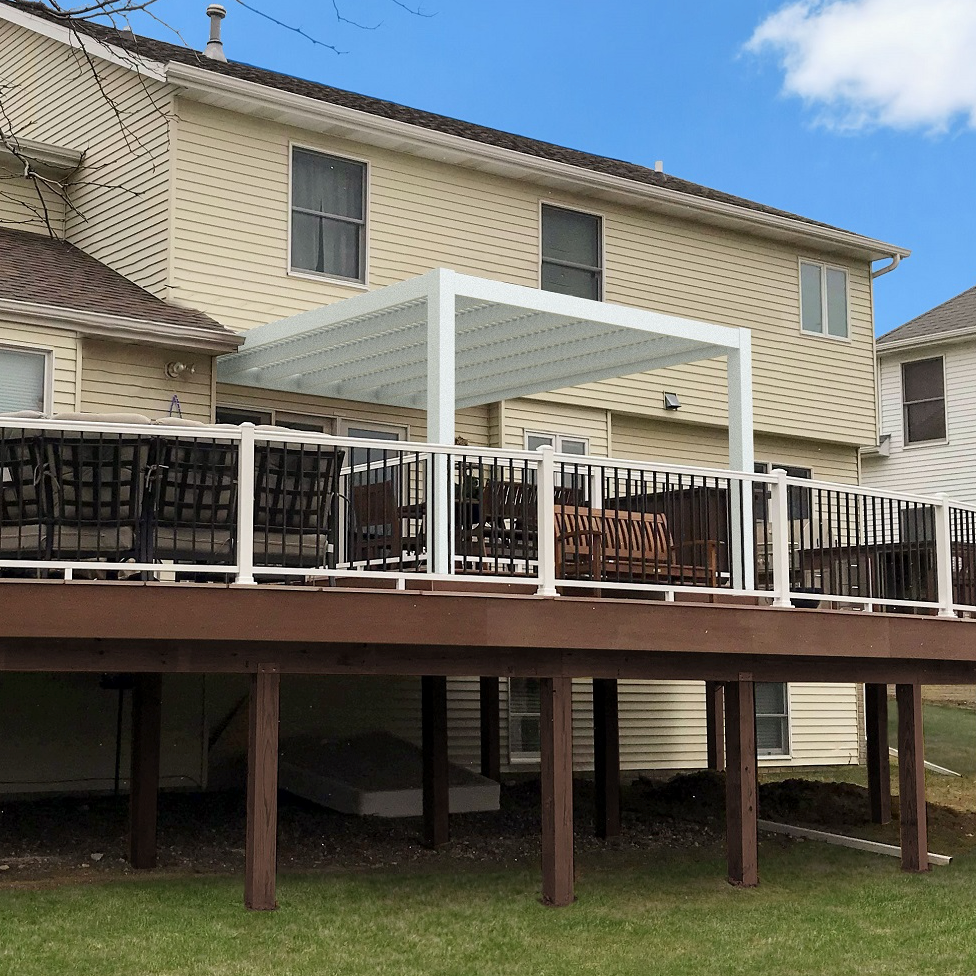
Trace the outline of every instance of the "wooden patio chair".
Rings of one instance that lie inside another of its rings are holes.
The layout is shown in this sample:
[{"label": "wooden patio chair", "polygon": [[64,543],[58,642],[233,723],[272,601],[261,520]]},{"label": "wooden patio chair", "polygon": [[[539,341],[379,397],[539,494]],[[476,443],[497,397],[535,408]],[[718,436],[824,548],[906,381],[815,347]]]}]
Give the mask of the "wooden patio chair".
[{"label": "wooden patio chair", "polygon": [[695,540],[676,544],[671,535],[666,517],[662,514],[585,508],[577,506],[556,505],[556,549],[557,577],[634,582],[654,582],[716,587],[718,581],[717,543],[712,540]]},{"label": "wooden patio chair", "polygon": [[401,509],[396,496],[395,486],[392,480],[383,480],[372,483],[352,485],[351,496],[353,520],[350,530],[350,560],[355,563],[379,563],[399,562],[403,554],[403,538]]}]

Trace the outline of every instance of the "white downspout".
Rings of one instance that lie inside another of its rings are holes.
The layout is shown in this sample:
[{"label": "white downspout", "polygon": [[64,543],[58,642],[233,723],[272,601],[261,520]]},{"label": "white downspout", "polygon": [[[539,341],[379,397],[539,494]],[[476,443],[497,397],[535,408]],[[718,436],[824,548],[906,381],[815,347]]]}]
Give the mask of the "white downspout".
[{"label": "white downspout", "polygon": [[901,261],[901,254],[893,254],[891,257],[891,262],[876,270],[871,270],[871,278],[875,279],[896,269],[899,265]]}]

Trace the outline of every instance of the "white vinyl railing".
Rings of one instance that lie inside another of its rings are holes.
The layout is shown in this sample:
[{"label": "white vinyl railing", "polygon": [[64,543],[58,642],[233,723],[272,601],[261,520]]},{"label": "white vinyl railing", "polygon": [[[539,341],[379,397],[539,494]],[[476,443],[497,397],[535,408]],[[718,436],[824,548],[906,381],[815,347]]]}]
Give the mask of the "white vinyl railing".
[{"label": "white vinyl railing", "polygon": [[922,610],[946,616],[976,611],[976,509],[939,496],[898,493],[789,477],[782,470],[759,475],[712,468],[557,454],[548,446],[534,452],[346,438],[278,428],[194,425],[88,417],[78,420],[0,417],[0,575],[64,574],[153,579],[212,579],[250,585],[263,581],[373,579],[404,585],[411,579],[528,583],[545,596],[593,591],[654,593],[671,600],[679,593],[760,597],[779,607],[837,605],[863,609]]}]

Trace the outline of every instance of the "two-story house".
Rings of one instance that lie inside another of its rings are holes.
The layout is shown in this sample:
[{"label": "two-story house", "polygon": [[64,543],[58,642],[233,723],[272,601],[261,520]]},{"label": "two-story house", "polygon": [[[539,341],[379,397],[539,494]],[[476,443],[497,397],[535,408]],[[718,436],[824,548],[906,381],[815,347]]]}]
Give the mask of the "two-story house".
[{"label": "two-story house", "polygon": [[[425,413],[362,399],[304,393],[300,384],[221,383],[214,360],[235,347],[237,334],[444,267],[471,276],[750,331],[756,470],[857,486],[860,449],[876,444],[873,264],[907,257],[904,249],[683,180],[669,174],[436,115],[93,24],[68,27],[45,7],[22,0],[0,0],[0,72],[5,113],[19,142],[0,192],[0,219],[19,228],[0,235],[12,254],[51,253],[55,245],[27,240],[53,231],[70,244],[71,266],[37,260],[36,289],[0,299],[0,408],[155,416],[177,413],[189,420],[267,425],[353,437],[424,441]],[[529,451],[548,444],[562,453],[723,468],[729,465],[729,414],[724,361],[717,358],[466,407],[455,416],[460,444]],[[756,694],[760,752],[769,761],[816,765],[857,762],[862,722],[855,683],[761,683]],[[706,763],[706,701],[701,680],[620,680],[621,768],[682,768]],[[336,735],[382,727],[419,740],[420,688],[415,678],[370,678],[332,677],[284,684],[282,735],[312,731]],[[210,676],[171,697],[201,716],[194,736],[171,736],[164,744],[164,765],[176,780],[204,785],[213,728],[226,730],[209,761],[233,748],[234,714],[245,688],[237,678]],[[69,775],[54,755],[44,762],[3,740],[6,790],[111,786],[115,715],[103,707]],[[538,762],[539,681],[514,675],[500,680],[502,768],[530,768]],[[1,693],[23,701],[73,703],[44,710],[44,721],[95,708],[99,681],[37,675],[4,682]],[[477,762],[481,727],[479,678],[450,677],[450,753],[458,762]],[[591,688],[582,680],[574,686],[575,765],[592,768]],[[141,330],[126,300],[91,284],[111,270],[134,288],[131,303],[151,306]],[[24,159],[65,188],[63,196],[19,175]],[[794,524],[812,521],[801,500],[788,514]],[[72,275],[67,297],[58,298],[58,282]]]}]

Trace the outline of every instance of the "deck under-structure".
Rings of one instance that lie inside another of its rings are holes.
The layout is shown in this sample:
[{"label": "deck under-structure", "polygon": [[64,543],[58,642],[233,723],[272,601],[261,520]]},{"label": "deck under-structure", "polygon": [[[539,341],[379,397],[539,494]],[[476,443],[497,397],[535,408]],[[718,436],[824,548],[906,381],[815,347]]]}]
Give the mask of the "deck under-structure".
[{"label": "deck under-structure", "polygon": [[[573,900],[571,678],[596,680],[597,832],[610,837],[620,828],[613,784],[619,781],[615,680],[620,679],[687,679],[708,682],[710,765],[720,765],[723,748],[727,770],[729,881],[749,886],[758,882],[753,684],[758,681],[864,682],[867,686],[872,817],[890,817],[886,733],[881,715],[885,685],[896,684],[899,704],[899,758],[903,868],[915,871],[927,868],[920,693],[922,683],[976,683],[976,622],[968,619],[858,611],[580,596],[543,597],[530,592],[466,592],[429,580],[407,589],[316,586],[8,579],[0,582],[0,672],[127,672],[141,676],[133,765],[132,854],[136,865],[153,865],[159,733],[158,676],[167,673],[238,673],[251,675],[246,878],[246,904],[253,909],[275,908],[275,865],[278,689],[281,675],[413,675],[423,679],[425,840],[435,848],[449,842],[446,764],[445,678],[452,676],[525,676],[542,678],[543,898],[556,906]],[[489,772],[497,771],[497,758],[486,745],[497,722],[497,697],[482,700],[486,746],[482,761]]]}]

